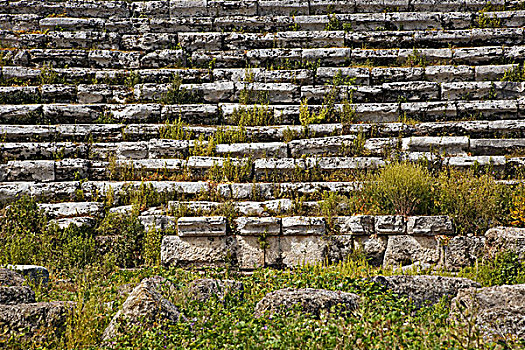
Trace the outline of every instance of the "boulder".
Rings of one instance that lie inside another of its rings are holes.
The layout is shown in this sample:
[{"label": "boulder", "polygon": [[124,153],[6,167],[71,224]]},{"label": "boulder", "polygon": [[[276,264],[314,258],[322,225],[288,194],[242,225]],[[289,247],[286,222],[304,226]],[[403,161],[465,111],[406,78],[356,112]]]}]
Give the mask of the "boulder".
[{"label": "boulder", "polygon": [[522,258],[525,256],[525,228],[505,227],[497,227],[488,230],[485,234],[485,249],[487,254],[492,257],[499,253],[506,252],[512,252],[518,255]]},{"label": "boulder", "polygon": [[394,276],[376,276],[371,279],[372,282],[382,285],[394,293],[408,298],[413,301],[417,308],[427,304],[434,304],[440,301],[441,298],[445,296],[451,298],[455,297],[459,290],[463,288],[477,288],[481,286],[478,283],[468,279],[464,278],[447,277],[426,275],[398,275]]},{"label": "boulder", "polygon": [[9,265],[8,268],[13,269],[17,271],[34,284],[38,284],[47,285],[49,281],[49,271],[45,267],[34,265]]},{"label": "boulder", "polygon": [[35,302],[35,294],[29,286],[24,286],[25,278],[14,270],[6,269],[0,269],[0,305],[12,305],[24,303],[31,303]]},{"label": "boulder", "polygon": [[10,269],[0,268],[0,286],[22,286],[25,282],[25,278],[19,273],[12,269]]},{"label": "boulder", "polygon": [[470,322],[470,316],[474,316],[476,324],[483,333],[489,338],[512,338],[523,339],[525,336],[525,312],[523,307],[525,304],[525,284],[518,285],[508,285],[480,288],[468,288],[459,291],[456,298],[452,300],[452,313],[458,320],[465,320],[466,316]]},{"label": "boulder", "polygon": [[35,294],[30,287],[26,286],[0,286],[0,305],[11,305],[29,303],[35,303]]},{"label": "boulder", "polygon": [[358,306],[359,298],[356,294],[343,292],[309,288],[301,289],[286,288],[267,293],[264,298],[257,303],[255,310],[255,317],[261,317],[266,314],[274,314],[287,309],[291,309],[299,307],[302,312],[311,314],[317,317],[322,313],[329,312],[334,312],[338,313],[355,310]]},{"label": "boulder", "polygon": [[116,337],[123,331],[121,324],[124,320],[128,326],[139,325],[151,326],[155,322],[160,323],[164,322],[171,323],[177,322],[184,318],[175,306],[163,296],[162,291],[174,291],[174,286],[167,279],[157,276],[143,280],[136,286],[123,304],[122,307],[113,318],[108,326],[104,331],[103,338],[106,341]]},{"label": "boulder", "polygon": [[242,300],[243,296],[244,286],[242,282],[231,280],[203,279],[199,279],[192,281],[188,288],[188,295],[191,299],[205,302],[215,296],[218,300],[223,301],[228,296],[238,297]]},{"label": "boulder", "polygon": [[72,302],[63,302],[58,301],[11,305],[0,305],[0,329],[4,329],[9,333],[22,332],[27,335],[31,335],[35,337],[39,338],[41,334],[47,334],[44,332],[40,333],[39,330],[46,329],[53,329],[51,333],[53,337],[58,337],[64,332],[67,318],[69,312],[74,305]]}]

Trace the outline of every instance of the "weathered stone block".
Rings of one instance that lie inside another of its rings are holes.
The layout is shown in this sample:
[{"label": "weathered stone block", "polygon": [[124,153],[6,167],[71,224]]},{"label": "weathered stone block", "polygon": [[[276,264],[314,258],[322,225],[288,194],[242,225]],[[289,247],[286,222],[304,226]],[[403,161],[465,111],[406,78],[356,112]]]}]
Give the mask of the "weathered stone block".
[{"label": "weathered stone block", "polygon": [[233,223],[237,233],[241,235],[252,236],[260,236],[279,235],[281,232],[281,219],[276,217],[240,217],[235,219]]},{"label": "weathered stone block", "polygon": [[386,215],[384,216],[375,216],[375,233],[382,235],[402,235],[406,234],[406,228],[405,217],[398,215],[399,216]]},{"label": "weathered stone block", "polygon": [[227,222],[225,217],[219,216],[214,216],[210,217],[182,217],[177,220],[177,227],[179,236],[184,237],[193,236],[191,237],[200,236],[206,237],[209,236],[225,236],[227,229]]},{"label": "weathered stone block", "polygon": [[447,216],[413,216],[407,218],[407,235],[454,235],[454,229],[452,220]]},{"label": "weathered stone block", "polygon": [[285,267],[291,267],[306,264],[317,264],[321,262],[325,259],[328,247],[327,246],[327,242],[322,238],[318,236],[282,236],[280,239],[280,244],[282,263]]},{"label": "weathered stone block", "polygon": [[228,262],[233,258],[235,250],[235,242],[233,237],[193,237],[165,236],[162,241],[161,248],[161,261],[164,266],[172,267],[179,266],[221,266]]},{"label": "weathered stone block", "polygon": [[355,236],[368,235],[372,235],[375,229],[374,226],[375,217],[368,215],[359,215],[355,216],[351,216],[339,217],[332,218],[337,231],[343,235],[351,235]]},{"label": "weathered stone block", "polygon": [[383,265],[388,266],[410,265],[416,263],[437,264],[440,262],[442,255],[440,242],[434,236],[420,236],[418,237],[406,235],[396,235],[394,236],[389,236],[384,258]]},{"label": "weathered stone block", "polygon": [[296,216],[292,217],[286,217],[282,218],[282,234],[286,236],[289,235],[324,235],[326,232],[325,223],[325,219],[322,217],[311,217]]}]

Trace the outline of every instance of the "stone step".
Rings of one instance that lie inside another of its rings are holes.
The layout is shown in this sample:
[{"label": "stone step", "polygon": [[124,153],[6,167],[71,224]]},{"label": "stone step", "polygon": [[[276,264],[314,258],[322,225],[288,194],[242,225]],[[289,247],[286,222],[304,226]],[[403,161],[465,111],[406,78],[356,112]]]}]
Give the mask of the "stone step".
[{"label": "stone step", "polygon": [[[350,135],[385,138],[404,136],[469,136],[477,138],[525,138],[525,120],[514,120],[477,120],[410,123],[350,124],[312,124],[307,127],[296,125],[245,127],[246,140],[252,142],[278,142],[315,137],[324,137],[342,135]],[[40,152],[46,156],[59,151],[65,156],[74,155],[77,150],[83,154],[89,150],[69,143],[88,142],[102,143],[148,141],[160,138],[159,130],[166,127],[160,124],[84,124],[70,125],[66,124],[56,125],[0,125],[0,131],[3,143],[47,142],[51,149],[43,150],[39,144],[35,144],[35,149],[28,145],[21,148],[26,148],[29,153]],[[234,127],[222,127],[210,126],[206,127],[192,126],[186,126],[181,129],[196,140],[201,137],[205,139],[225,130],[231,130],[235,133],[241,129]],[[185,150],[186,146],[178,140],[166,140],[164,142],[167,148],[160,147],[156,152],[160,158],[166,156],[165,152],[180,152]],[[7,144],[3,148],[4,152],[11,154]],[[101,148],[99,152],[105,151]]]},{"label": "stone step", "polygon": [[[61,14],[67,17],[122,18],[149,16],[158,18],[195,17],[203,16],[214,17],[236,16],[301,15],[309,15],[359,13],[380,13],[392,11],[401,12],[427,12],[478,11],[486,8],[488,2],[479,0],[449,1],[430,2],[423,0],[417,0],[402,2],[391,0],[386,1],[344,0],[331,1],[323,0],[251,0],[229,1],[193,0],[150,1],[135,1],[131,2],[119,1],[48,1],[48,2],[20,0],[0,3],[0,13],[11,14],[38,14],[42,16]],[[510,10],[518,8],[518,2],[498,0],[490,2],[493,7],[504,8]]]},{"label": "stone step", "polygon": [[[105,31],[122,35],[129,35],[145,33],[172,33],[193,31],[198,32],[230,32],[234,31],[251,32],[270,32],[300,30],[315,31],[321,31],[329,28],[350,31],[373,31],[378,28],[385,30],[468,29],[480,25],[480,14],[476,12],[390,12],[386,13],[364,13],[282,16],[256,16],[230,15],[218,17],[203,16],[181,17],[160,17],[120,18],[116,19],[107,18],[43,17],[37,14],[0,14],[0,27],[6,30],[20,32],[42,32],[55,30],[59,28],[64,31]],[[519,10],[511,11],[483,11],[483,18],[497,19],[499,27],[522,27],[525,23],[525,11]]]},{"label": "stone step", "polygon": [[524,46],[478,46],[476,47],[442,48],[409,48],[374,49],[352,48],[301,48],[289,49],[279,48],[240,50],[198,50],[192,53],[187,53],[181,49],[172,49],[156,50],[148,53],[136,51],[100,50],[51,49],[2,49],[4,64],[31,67],[40,67],[46,65],[57,68],[72,67],[125,69],[177,67],[200,68],[215,67],[220,68],[269,67],[276,69],[294,69],[321,66],[347,66],[352,64],[379,65],[393,66],[398,65],[445,64],[458,64],[479,65],[496,64],[502,62],[523,62]]},{"label": "stone step", "polygon": [[[128,181],[139,180],[153,176],[163,179],[206,180],[217,180],[227,179],[247,182],[253,179],[260,181],[286,181],[305,178],[321,180],[330,175],[337,174],[349,179],[356,171],[375,170],[384,166],[389,162],[388,158],[369,156],[361,156],[347,157],[343,156],[292,158],[263,158],[252,160],[248,157],[241,158],[192,156],[187,159],[138,159],[109,161],[94,161],[76,158],[68,158],[60,160],[20,160],[10,161],[0,166],[0,181],[58,182],[85,179],[96,181],[122,179]],[[522,157],[490,156],[486,155],[472,156],[453,154],[464,154],[465,145],[460,142],[467,138],[458,138],[453,140],[431,139],[424,140],[407,140],[403,147],[410,151],[400,154],[400,158],[415,162],[424,160],[437,166],[464,169],[489,166],[499,173],[505,174],[505,170],[522,168],[524,164]],[[439,157],[439,151],[446,153],[449,148],[453,156]]]},{"label": "stone step", "polygon": [[285,70],[269,70],[264,68],[198,69],[185,69],[169,68],[126,70],[110,69],[75,68],[31,68],[19,66],[2,66],[0,78],[3,85],[39,85],[46,80],[46,75],[53,75],[55,80],[65,84],[85,84],[128,85],[134,80],[141,83],[150,83],[167,84],[173,81],[174,76],[178,76],[183,84],[191,84],[221,82],[227,81],[238,83],[250,82],[257,83],[290,83],[304,85],[320,85],[333,84],[334,78],[337,74],[345,81],[351,82],[355,85],[379,85],[385,83],[413,81],[456,82],[467,81],[500,81],[506,73],[518,68],[518,64],[507,64],[505,65],[482,65],[478,66],[458,65],[432,65],[425,67],[318,67],[315,72],[309,69]]},{"label": "stone step", "polygon": [[[253,159],[261,159],[270,158],[277,159],[289,157],[300,158],[306,155],[329,156],[337,156],[353,154],[380,156],[398,151],[409,152],[436,152],[440,154],[457,155],[499,155],[523,153],[525,146],[524,138],[503,139],[499,138],[494,139],[488,138],[482,139],[470,138],[466,136],[423,136],[379,138],[369,138],[363,137],[359,139],[356,135],[345,135],[295,140],[287,143],[283,142],[220,144],[213,146],[214,154],[221,157],[249,157]],[[0,145],[0,156],[3,161],[46,160],[53,160],[59,158],[75,158],[96,161],[117,161],[131,160],[144,161],[148,159],[157,162],[164,159],[170,162],[176,162],[176,159],[188,159],[189,155],[194,154],[195,142],[191,141],[185,141],[154,139],[149,141],[78,144],[67,142],[40,142],[4,143]]]},{"label": "stone step", "polygon": [[48,31],[44,34],[22,34],[10,31],[0,30],[0,43],[5,47],[22,49],[26,48],[55,49],[88,49],[138,51],[150,52],[179,47],[188,53],[204,50],[220,51],[225,50],[240,50],[286,48],[291,49],[326,48],[360,47],[377,48],[441,48],[451,46],[502,45],[524,45],[523,27],[516,28],[482,28],[451,30],[431,30],[363,31],[346,33],[341,30],[333,31],[284,31],[260,33],[220,32],[189,32],[167,33],[127,34],[122,35],[112,32],[74,31]]}]

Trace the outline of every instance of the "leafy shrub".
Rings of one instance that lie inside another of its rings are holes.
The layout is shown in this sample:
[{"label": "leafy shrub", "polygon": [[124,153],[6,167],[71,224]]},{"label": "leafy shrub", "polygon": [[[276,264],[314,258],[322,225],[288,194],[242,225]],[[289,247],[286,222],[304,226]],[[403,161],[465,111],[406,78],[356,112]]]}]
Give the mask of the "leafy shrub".
[{"label": "leafy shrub", "polygon": [[172,79],[170,87],[169,86],[168,91],[161,96],[160,101],[161,104],[181,104],[198,102],[198,96],[194,93],[186,89],[181,87],[182,83],[182,79],[176,74]]},{"label": "leafy shrub", "polygon": [[472,267],[467,267],[458,273],[460,276],[474,279],[484,286],[491,286],[509,284],[509,285],[525,283],[525,263],[521,260],[517,254],[510,252],[503,252],[490,259],[483,260]]},{"label": "leafy shrub", "polygon": [[387,165],[376,174],[370,177],[369,181],[364,189],[365,194],[371,206],[375,206],[377,211],[383,213],[388,213],[400,215],[420,215],[430,213],[433,207],[433,185],[435,181],[427,169],[420,165],[404,162],[395,162]]},{"label": "leafy shrub", "polygon": [[502,192],[501,188],[490,175],[476,175],[471,171],[466,172],[462,171],[452,170],[449,173],[443,172],[438,178],[439,186],[439,190],[435,199],[437,210],[440,214],[451,216],[456,224],[456,229],[459,234],[465,234],[469,233],[478,234],[482,234],[490,227],[498,223],[504,211],[501,200]]},{"label": "leafy shrub", "polygon": [[49,222],[44,212],[40,210],[33,198],[23,197],[7,208],[4,216],[0,221],[2,227],[0,233],[0,264],[35,264],[48,266],[52,263],[50,268],[60,270],[71,268],[79,268],[91,263],[96,259],[95,248],[95,243],[92,230],[86,227],[79,227],[72,225],[62,230],[55,224]]},{"label": "leafy shrub", "polygon": [[144,228],[138,218],[137,211],[131,214],[115,213],[109,213],[100,224],[97,228],[97,234],[104,236],[112,236],[116,237],[116,242],[113,251],[110,253],[115,254],[116,262],[119,266],[126,267],[135,267],[141,265],[143,260]]}]

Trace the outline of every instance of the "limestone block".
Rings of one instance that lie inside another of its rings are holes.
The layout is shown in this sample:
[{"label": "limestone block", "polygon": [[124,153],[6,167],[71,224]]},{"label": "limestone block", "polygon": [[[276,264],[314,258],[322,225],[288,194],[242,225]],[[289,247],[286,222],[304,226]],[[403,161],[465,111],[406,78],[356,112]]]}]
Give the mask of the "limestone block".
[{"label": "limestone block", "polygon": [[382,266],[388,242],[388,237],[382,236],[373,235],[371,236],[358,236],[354,237],[354,245],[353,249],[364,254],[368,261],[372,266]]},{"label": "limestone block", "polygon": [[309,169],[315,167],[322,171],[354,170],[367,169],[375,169],[385,166],[385,161],[378,157],[324,157],[320,158],[306,158],[306,165]]},{"label": "limestone block", "polygon": [[488,230],[485,234],[485,250],[488,256],[495,257],[498,253],[507,252],[511,252],[518,255],[521,259],[525,254],[525,229],[521,228],[507,227],[497,227]]},{"label": "limestone block", "polygon": [[309,15],[309,2],[304,0],[258,0],[258,13],[260,16],[271,15],[283,15],[288,16],[293,14],[296,15]]},{"label": "limestone block", "polygon": [[314,217],[294,216],[292,217],[286,217],[282,218],[282,234],[285,236],[309,235],[316,236],[325,235],[326,231],[325,223],[325,219],[322,217]]},{"label": "limestone block", "polygon": [[273,266],[277,267],[281,264],[280,243],[280,238],[273,236],[267,237],[262,241],[260,236],[246,236],[236,236],[236,256],[239,268],[244,269],[252,269],[265,266]]},{"label": "limestone block", "polygon": [[267,143],[246,143],[224,144],[218,144],[216,147],[216,153],[221,156],[242,157],[250,157],[253,159],[271,157],[281,158],[287,156],[287,144],[283,142],[269,142]]},{"label": "limestone block", "polygon": [[235,250],[235,243],[232,237],[194,237],[164,236],[161,245],[161,260],[163,265],[168,267],[182,266],[210,266],[223,265],[231,259]]},{"label": "limestone block", "polygon": [[155,139],[151,139],[147,144],[149,157],[155,159],[164,158],[181,157],[188,154],[190,146],[190,141],[184,140]]},{"label": "limestone block", "polygon": [[453,223],[450,217],[446,216],[412,216],[407,218],[407,235],[454,235],[454,228]]},{"label": "limestone block", "polygon": [[351,61],[351,59],[353,56],[353,49],[349,48],[314,48],[312,49],[305,49],[299,52],[300,58],[305,62],[320,62],[321,65],[326,66],[336,66],[345,64]]},{"label": "limestone block", "polygon": [[150,52],[143,56],[140,60],[140,68],[154,68],[175,67],[179,67],[184,65],[186,61],[186,57],[184,51],[180,49],[163,49]]},{"label": "limestone block", "polygon": [[239,235],[250,236],[262,236],[279,235],[281,232],[281,219],[276,217],[240,217],[234,220],[234,226],[236,230]]},{"label": "limestone block", "polygon": [[449,270],[456,271],[468,266],[470,266],[474,264],[478,258],[482,258],[484,253],[486,237],[466,236],[457,236],[450,239],[444,247],[444,267]]},{"label": "limestone block", "polygon": [[[280,239],[280,244],[282,263],[285,267],[292,267],[305,264],[317,264],[321,262],[325,259],[327,250],[327,242],[322,238],[318,236],[282,236]],[[285,219],[283,217],[283,225]]]},{"label": "limestone block", "polygon": [[424,152],[435,151],[440,153],[455,154],[464,154],[469,151],[469,138],[465,136],[455,136],[433,137],[418,137],[402,138],[402,148],[404,151],[415,152]]},{"label": "limestone block", "polygon": [[33,160],[29,161],[8,161],[5,174],[7,181],[45,181],[43,182],[55,181],[55,168],[54,161],[50,160]]},{"label": "limestone block", "polygon": [[208,0],[169,0],[170,12],[170,16],[173,17],[183,16],[184,17],[207,16],[211,14],[207,5]]},{"label": "limestone block", "polygon": [[180,120],[191,124],[215,125],[219,123],[219,111],[217,105],[195,104],[185,104],[183,105],[166,105],[162,107],[162,120],[175,120],[180,118]]},{"label": "limestone block", "polygon": [[370,72],[372,81],[374,85],[399,81],[420,81],[424,79],[425,73],[425,69],[418,67],[373,67]]},{"label": "limestone block", "polygon": [[55,222],[60,229],[65,229],[69,227],[71,225],[78,227],[82,227],[84,226],[93,228],[96,224],[97,223],[95,218],[91,217],[75,217],[71,218],[63,218],[55,219],[50,222]]},{"label": "limestone block", "polygon": [[517,153],[525,151],[525,139],[521,138],[522,139],[470,139],[470,148],[473,155],[502,155],[515,152]]},{"label": "limestone block", "polygon": [[182,217],[177,220],[177,227],[179,236],[184,237],[197,237],[201,236],[205,237],[210,236],[225,236],[227,231],[227,222],[225,217],[219,216],[212,216],[210,217]]},{"label": "limestone block", "polygon": [[438,240],[432,236],[420,236],[398,235],[393,235],[388,237],[388,242],[384,257],[383,266],[400,266],[410,265],[414,263],[437,264],[441,261],[442,255],[442,249]]},{"label": "limestone block", "polygon": [[334,217],[333,221],[336,228],[337,232],[343,235],[348,235],[357,236],[366,235],[366,236],[374,234],[374,225],[375,217],[368,215],[357,215],[355,216],[348,216]]},{"label": "limestone block", "polygon": [[219,51],[223,49],[224,33],[215,33],[211,32],[203,33],[193,33],[179,33],[178,38],[179,42],[184,49],[190,51],[202,50],[213,51]]},{"label": "limestone block", "polygon": [[456,157],[452,157],[447,159],[447,165],[451,167],[465,168],[469,168],[475,166],[491,166],[495,169],[501,169],[506,165],[507,161],[505,156],[460,156]]},{"label": "limestone block", "polygon": [[103,203],[93,202],[64,202],[62,203],[47,204],[45,203],[39,204],[39,208],[45,211],[47,215],[53,218],[60,217],[88,216],[99,216],[102,212],[103,207]]},{"label": "limestone block", "polygon": [[346,135],[344,136],[339,136],[320,138],[315,138],[295,140],[288,143],[292,157],[299,157],[303,155],[318,155],[339,154],[351,148],[355,142],[356,136],[352,135]]},{"label": "limestone block", "polygon": [[375,222],[374,220],[375,229],[375,233],[381,235],[402,235],[406,234],[406,228],[405,217],[398,215],[397,216],[391,215],[386,215],[382,216],[375,216]]}]

